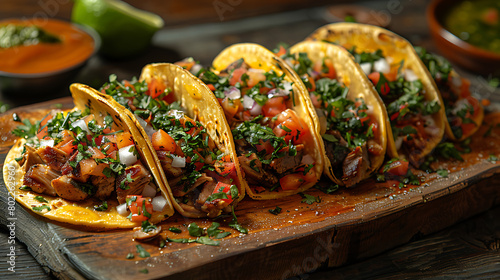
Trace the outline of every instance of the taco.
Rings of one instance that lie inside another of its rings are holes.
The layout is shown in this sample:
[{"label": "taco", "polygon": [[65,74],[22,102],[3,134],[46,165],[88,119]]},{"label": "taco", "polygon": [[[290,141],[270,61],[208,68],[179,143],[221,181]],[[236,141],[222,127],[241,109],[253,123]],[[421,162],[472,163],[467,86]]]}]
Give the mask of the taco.
[{"label": "taco", "polygon": [[[322,143],[325,167],[324,172],[330,179],[338,184],[350,187],[367,178],[381,166],[385,157],[388,139],[387,114],[382,101],[370,82],[348,52],[344,48],[323,42],[311,41],[304,41],[293,46],[287,51],[282,48],[279,54],[283,60],[293,68],[302,81],[316,111],[320,122],[320,130],[315,132],[322,137]],[[393,148],[395,143],[391,141]]]},{"label": "taco", "polygon": [[352,53],[356,61],[374,85],[386,107],[394,140],[399,157],[407,159],[414,166],[419,166],[424,159],[439,143],[442,139],[445,131],[446,119],[443,102],[429,73],[421,61],[410,43],[401,37],[385,29],[375,26],[352,23],[337,23],[324,26],[315,31],[308,39],[313,40],[321,40],[341,45]]},{"label": "taco", "polygon": [[83,85],[72,85],[71,90],[76,108],[70,111],[52,110],[46,117],[32,125],[25,120],[25,126],[20,126],[12,132],[22,137],[8,153],[4,166],[4,180],[9,183],[9,190],[19,203],[36,213],[52,220],[101,229],[138,227],[144,222],[157,223],[173,215],[174,210],[158,172],[154,167],[150,151],[142,148],[145,144],[142,138],[133,137],[130,120],[116,112],[109,102],[95,93],[91,88]]},{"label": "taco", "polygon": [[201,67],[191,59],[178,63],[194,72],[211,88],[221,105],[231,129],[241,167],[244,172],[248,185],[247,192],[252,199],[274,199],[302,192],[313,186],[319,179],[323,170],[323,161],[321,153],[321,143],[315,127],[319,124],[315,119],[316,115],[311,113],[312,105],[293,73],[284,62],[262,46],[255,44],[237,44],[224,49],[213,61],[213,71]]},{"label": "taco", "polygon": [[470,82],[467,78],[462,77],[453,69],[448,61],[442,57],[430,53],[421,47],[414,47],[417,53],[424,64],[429,71],[436,84],[444,103],[447,120],[446,130],[446,134],[448,138],[454,141],[462,141],[474,134],[480,127],[484,117],[484,110],[479,101],[471,95],[470,88]]},{"label": "taco", "polygon": [[134,137],[146,139],[144,147],[150,150],[157,165],[162,179],[177,211],[185,217],[215,217],[223,213],[230,213],[245,194],[245,184],[239,166],[229,128],[224,118],[224,114],[217,101],[206,86],[187,71],[176,65],[164,63],[146,65],[143,69],[139,80],[118,82],[115,75],[101,89],[102,96],[107,98],[123,115],[135,120],[137,128]]}]

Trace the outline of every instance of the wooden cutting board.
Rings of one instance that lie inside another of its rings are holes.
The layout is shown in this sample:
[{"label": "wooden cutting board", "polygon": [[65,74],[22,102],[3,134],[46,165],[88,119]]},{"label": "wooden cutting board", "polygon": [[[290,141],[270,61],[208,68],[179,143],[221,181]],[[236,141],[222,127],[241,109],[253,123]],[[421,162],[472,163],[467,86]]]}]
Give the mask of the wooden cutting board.
[{"label": "wooden cutting board", "polygon": [[[131,279],[137,278],[206,279],[284,279],[326,266],[333,267],[373,256],[391,248],[439,230],[500,204],[500,163],[488,160],[490,154],[500,157],[500,114],[492,114],[485,117],[485,123],[471,142],[472,152],[464,156],[465,162],[441,161],[432,167],[448,169],[450,173],[447,178],[441,178],[435,173],[427,175],[428,183],[412,189],[392,188],[369,179],[353,189],[342,189],[332,194],[326,194],[316,189],[310,190],[307,194],[318,197],[318,201],[311,204],[304,203],[299,195],[271,201],[253,201],[247,198],[240,203],[236,213],[239,223],[248,228],[249,234],[243,235],[226,226],[232,217],[224,217],[214,220],[221,224],[221,229],[232,232],[230,236],[222,240],[219,246],[167,242],[165,248],[158,248],[159,240],[142,243],[132,241],[132,230],[118,230],[102,232],[49,221],[17,205],[12,216],[8,210],[8,196],[3,178],[0,184],[0,207],[3,211],[0,220],[3,224],[16,226],[10,233],[27,245],[29,250],[41,265],[49,268],[53,274],[62,279]],[[194,221],[201,227],[209,227],[213,220],[189,219],[176,215],[160,225],[164,228],[163,237],[178,238],[188,238],[186,226]],[[41,119],[48,108],[72,108],[72,100],[65,98],[14,110],[23,118]],[[0,148],[0,159],[2,163],[14,138],[6,137],[13,124],[12,111],[0,116],[2,144]],[[140,245],[150,253],[150,258],[140,258],[136,252],[136,245]],[[171,225],[184,230],[180,235],[167,230]],[[283,210],[275,216],[268,211],[278,206]],[[332,184],[323,179],[320,185],[326,186]],[[126,259],[128,252],[136,256],[132,259]]]}]

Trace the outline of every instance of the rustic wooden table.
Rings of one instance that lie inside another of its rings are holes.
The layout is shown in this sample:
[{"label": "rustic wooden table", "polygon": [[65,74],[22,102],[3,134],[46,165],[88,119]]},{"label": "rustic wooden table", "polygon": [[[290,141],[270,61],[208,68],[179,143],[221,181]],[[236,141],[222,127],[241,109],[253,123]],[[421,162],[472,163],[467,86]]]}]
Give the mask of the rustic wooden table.
[{"label": "rustic wooden table", "polygon": [[[228,45],[240,42],[256,42],[272,49],[279,41],[293,44],[301,40],[318,27],[336,19],[328,11],[327,7],[306,8],[297,1],[291,1],[289,6],[285,6],[286,1],[272,2],[269,11],[281,11],[286,8],[286,12],[243,18],[243,16],[261,14],[254,1],[250,4],[244,1],[199,1],[199,7],[190,12],[188,8],[170,1],[160,7],[160,1],[126,1],[139,7],[157,12],[166,19],[167,27],[160,31],[154,39],[154,45],[144,54],[125,61],[112,61],[99,57],[94,57],[75,80],[99,87],[111,73],[115,73],[123,79],[138,75],[142,66],[148,63],[165,61],[171,62],[187,56],[193,56],[207,65],[218,52]],[[488,211],[478,215],[440,232],[427,236],[416,236],[412,242],[361,262],[337,268],[329,268],[321,269],[297,276],[293,279],[362,279],[366,278],[405,279],[435,278],[446,279],[485,278],[500,278],[500,207],[496,206]],[[421,45],[433,50],[434,46],[430,40],[425,19],[426,0],[384,0],[380,1],[360,2],[355,3],[370,10],[369,15],[381,22],[389,22],[389,28],[405,37],[417,45]],[[9,232],[6,225],[2,225],[0,232],[0,279],[52,279],[50,268],[41,266],[33,257],[38,254],[36,250],[28,251],[26,247],[17,240],[16,247],[16,273],[8,272]],[[35,1],[21,0],[3,0],[0,18],[30,15],[43,10],[47,15],[68,18],[71,6],[64,1],[38,1],[38,6],[33,7]],[[21,105],[68,95],[67,89],[50,96],[30,99],[0,95],[0,100],[15,106]],[[478,86],[482,94],[494,100],[498,92],[482,86],[486,78],[462,71],[466,75]],[[214,2],[230,2],[234,4],[222,16],[214,10]],[[339,5],[331,9],[336,13],[343,13]],[[7,209],[1,209],[1,215],[5,217]],[[189,20],[197,24],[189,24]],[[212,14],[206,17],[207,12]]]}]

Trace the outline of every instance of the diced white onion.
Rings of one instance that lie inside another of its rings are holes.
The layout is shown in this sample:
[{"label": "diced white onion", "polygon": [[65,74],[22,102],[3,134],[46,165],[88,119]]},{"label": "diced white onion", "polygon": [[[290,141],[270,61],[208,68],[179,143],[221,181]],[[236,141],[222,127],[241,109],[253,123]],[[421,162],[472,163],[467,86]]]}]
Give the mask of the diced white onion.
[{"label": "diced white onion", "polygon": [[144,188],[141,194],[144,197],[151,197],[151,198],[155,197],[156,193],[156,186],[154,184],[150,183],[144,187]]},{"label": "diced white onion", "polygon": [[193,75],[197,75],[200,70],[202,69],[202,65],[200,64],[195,64],[191,67],[190,71]]},{"label": "diced white onion", "polygon": [[167,203],[167,200],[161,195],[154,197],[152,200],[153,211],[159,212],[163,210]]},{"label": "diced white onion", "polygon": [[274,97],[281,97],[288,96],[290,94],[291,90],[291,85],[289,90],[278,88],[271,89],[268,93],[268,98],[270,99]]},{"label": "diced white onion", "polygon": [[454,105],[453,109],[450,111],[455,115],[460,111],[463,109],[467,108],[467,107],[471,106],[467,99],[465,98],[461,98],[463,99],[459,99]]},{"label": "diced white onion", "polygon": [[314,160],[311,155],[307,154],[304,156],[303,157],[301,163],[304,164],[308,165],[309,164],[314,164]]},{"label": "diced white onion", "polygon": [[457,88],[461,87],[462,83],[462,78],[457,75],[452,75],[452,82],[453,86]]},{"label": "diced white onion", "polygon": [[249,109],[251,109],[256,102],[255,100],[250,97],[246,95],[244,96],[243,97],[243,107],[248,110]]},{"label": "diced white onion", "polygon": [[417,75],[415,74],[413,70],[409,69],[406,69],[404,72],[405,80],[409,82],[411,82],[415,81],[419,79]]},{"label": "diced white onion", "polygon": [[241,93],[239,89],[233,86],[230,87],[224,91],[225,96],[232,100],[238,99],[241,98]]},{"label": "diced white onion", "polygon": [[136,116],[135,114],[136,118],[145,131],[147,135],[148,135],[150,139],[151,137],[156,131],[149,125],[148,125],[146,121],[137,115]]},{"label": "diced white onion", "polygon": [[123,216],[127,216],[128,214],[127,204],[125,203],[121,204],[116,207],[116,209],[119,215]]},{"label": "diced white onion", "polygon": [[168,112],[169,116],[172,116],[176,118],[176,119],[180,119],[184,117],[185,115],[185,113],[184,112],[179,110],[173,109]]},{"label": "diced white onion", "polygon": [[287,92],[289,93],[292,92],[293,89],[292,84],[291,82],[285,81],[283,84],[283,89]]},{"label": "diced white onion", "polygon": [[[118,154],[119,152],[119,158],[121,163],[127,165],[125,166],[129,166],[135,163],[138,159],[136,155],[132,152],[136,150],[135,146],[134,145],[130,145],[119,149]],[[131,150],[133,151],[130,151],[133,146],[134,148]]]},{"label": "diced white onion", "polygon": [[375,60],[373,67],[375,72],[387,73],[390,72],[390,66],[386,59],[382,58],[376,61]]},{"label": "diced white onion", "polygon": [[174,155],[172,155],[173,159],[172,163],[172,167],[180,168],[184,168],[186,165],[186,159],[185,157],[181,157]]},{"label": "diced white onion", "polygon": [[88,134],[90,134],[90,132],[86,123],[83,118],[76,121],[77,122],[72,123],[72,126],[75,127],[79,127]]},{"label": "diced white onion", "polygon": [[263,106],[259,105],[256,101],[253,106],[250,110],[250,114],[254,116],[259,115],[262,113],[262,107]]},{"label": "diced white onion", "polygon": [[372,105],[366,104],[367,110],[365,111],[367,115],[374,115],[374,109]]},{"label": "diced white onion", "polygon": [[361,63],[360,66],[363,71],[366,75],[369,75],[371,72],[371,67],[372,69],[371,63],[365,62],[367,63]]},{"label": "diced white onion", "polygon": [[405,138],[405,136],[398,136],[396,140],[395,141],[396,150],[399,150],[401,148],[403,141]]},{"label": "diced white onion", "polygon": [[53,139],[44,139],[40,140],[40,146],[42,147],[46,146],[51,147],[55,146],[53,145],[55,144]]}]

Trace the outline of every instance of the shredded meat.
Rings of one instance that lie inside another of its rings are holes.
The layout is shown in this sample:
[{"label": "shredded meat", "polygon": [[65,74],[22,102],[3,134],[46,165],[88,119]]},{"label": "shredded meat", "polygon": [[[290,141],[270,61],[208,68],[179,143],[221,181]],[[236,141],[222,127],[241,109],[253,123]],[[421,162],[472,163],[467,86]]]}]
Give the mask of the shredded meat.
[{"label": "shredded meat", "polygon": [[119,203],[124,203],[127,195],[136,195],[142,193],[144,188],[151,180],[151,175],[147,169],[141,164],[136,164],[126,168],[124,173],[116,178],[115,187]]},{"label": "shredded meat", "polygon": [[22,167],[25,173],[29,170],[29,168],[35,164],[44,164],[44,162],[41,157],[37,154],[34,148],[28,145],[25,145],[26,149],[26,152],[24,153],[22,161],[19,163]]},{"label": "shredded meat", "polygon": [[250,185],[257,185],[267,187],[271,187],[277,183],[278,183],[278,178],[274,175],[267,171],[262,168],[262,163],[257,157],[255,153],[253,153],[248,157],[244,155],[238,157],[240,164],[242,168],[245,173],[247,180]]},{"label": "shredded meat", "polygon": [[182,173],[182,169],[177,167],[172,167],[172,163],[173,159],[169,152],[165,151],[156,151],[157,154],[161,165],[167,177],[171,178],[180,176]]},{"label": "shredded meat", "polygon": [[332,135],[339,141],[335,142],[331,142],[326,140],[323,140],[327,156],[330,161],[331,165],[334,170],[339,168],[349,152],[348,144],[343,138],[338,131],[333,130],[326,133]]},{"label": "shredded meat", "polygon": [[223,70],[220,72],[221,76],[225,76],[223,75],[228,74],[232,71],[239,68],[243,68],[247,70],[251,68],[250,67],[247,63],[242,60],[236,60],[228,66]]},{"label": "shredded meat", "polygon": [[183,184],[179,183],[181,178],[181,177],[169,181],[169,185],[171,185],[172,192],[174,197],[181,197],[192,191],[198,187],[199,186],[207,182],[213,181],[213,178],[208,176],[204,173],[190,186],[185,186],[185,184]]},{"label": "shredded meat", "polygon": [[52,147],[48,146],[44,146],[36,150],[36,152],[40,157],[48,166],[54,170],[59,171],[61,171],[62,166],[65,164],[68,159],[68,154],[65,152],[59,149]]},{"label": "shredded meat", "polygon": [[110,196],[113,191],[114,191],[115,187],[115,177],[112,176],[108,178],[109,177],[103,176],[91,176],[90,178],[91,184],[95,186],[97,188],[96,191],[95,196],[100,199],[103,200]]},{"label": "shredded meat", "polygon": [[92,189],[85,191],[77,182],[70,178],[66,175],[63,175],[51,181],[52,186],[55,190],[58,196],[62,197],[62,198],[74,201],[80,201],[85,199],[92,193]]},{"label": "shredded meat", "polygon": [[29,168],[28,172],[26,172],[23,180],[23,184],[29,187],[34,191],[38,193],[43,193],[54,196],[56,195],[56,192],[52,186],[50,182],[60,176],[60,174],[50,169],[47,165],[41,164],[34,164]]},{"label": "shredded meat", "polygon": [[342,181],[346,184],[346,188],[352,186],[358,183],[363,178],[365,173],[369,166],[370,162],[369,162],[367,149],[366,145],[356,147],[355,149],[348,154],[343,163],[343,172]]},{"label": "shredded meat", "polygon": [[[288,171],[291,171],[297,168],[301,163],[304,151],[303,152],[304,146],[303,144],[298,144],[300,145],[296,145],[296,151],[297,151],[296,155],[292,156],[288,154],[288,151],[282,151],[286,153],[285,155],[279,158],[275,159],[270,163],[270,167],[274,170],[279,174],[282,174]],[[286,150],[288,150],[288,147],[286,147]]]}]

